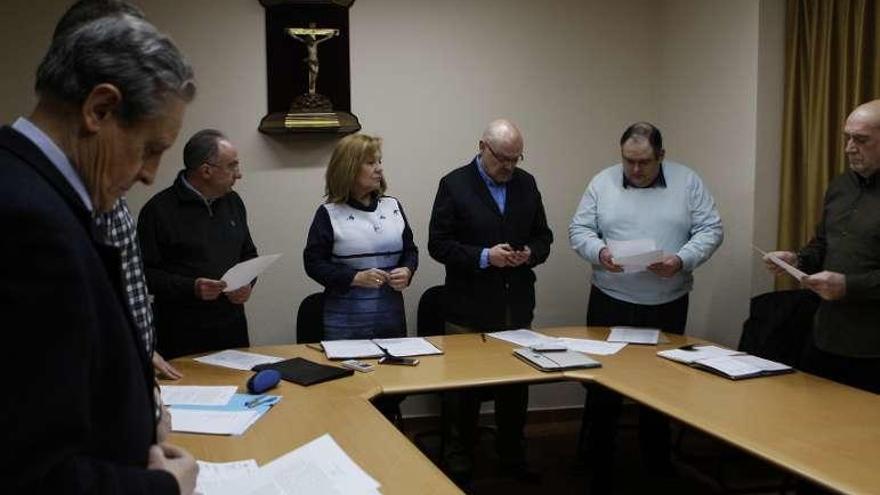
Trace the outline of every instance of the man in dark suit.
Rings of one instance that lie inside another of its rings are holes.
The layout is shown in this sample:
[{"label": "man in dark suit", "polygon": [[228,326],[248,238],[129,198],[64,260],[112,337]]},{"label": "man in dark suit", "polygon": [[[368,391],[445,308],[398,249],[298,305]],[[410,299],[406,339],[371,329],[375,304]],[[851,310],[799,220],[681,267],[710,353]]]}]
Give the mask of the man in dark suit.
[{"label": "man in dark suit", "polygon": [[[470,163],[451,172],[441,179],[432,212],[428,245],[430,256],[446,266],[446,333],[488,332],[529,327],[532,321],[535,302],[533,267],[547,260],[553,237],[547,223],[542,200],[533,176],[516,166],[523,160],[523,138],[518,128],[508,120],[500,119],[488,124],[479,143],[479,153]],[[458,484],[468,484],[471,477],[480,394],[477,390],[448,393],[444,399],[448,402],[444,459],[448,473]],[[524,384],[495,388],[497,435],[496,446],[505,472],[520,478],[534,478],[525,468],[523,431],[529,392]]]},{"label": "man in dark suit", "polygon": [[144,20],[123,13],[90,21],[55,38],[37,71],[38,104],[32,114],[0,130],[0,226],[8,236],[0,246],[0,305],[9,351],[3,360],[3,374],[16,385],[1,409],[7,429],[1,481],[6,493],[192,493],[197,469],[194,458],[182,449],[168,444],[157,445],[152,365],[124,307],[118,250],[103,244],[95,229],[93,215],[109,210],[134,182],[152,183],[161,155],[176,140],[185,106],[196,93],[191,69],[171,41]]}]

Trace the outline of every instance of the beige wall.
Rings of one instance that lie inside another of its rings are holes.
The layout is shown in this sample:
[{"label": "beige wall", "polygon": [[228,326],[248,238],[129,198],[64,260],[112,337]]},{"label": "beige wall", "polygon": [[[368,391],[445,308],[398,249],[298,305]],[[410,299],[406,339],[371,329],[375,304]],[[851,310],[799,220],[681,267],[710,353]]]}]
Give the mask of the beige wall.
[{"label": "beige wall", "polygon": [[[689,332],[735,345],[756,279],[750,245],[756,237],[769,246],[766,232],[775,232],[775,215],[758,215],[756,210],[776,207],[777,146],[775,114],[764,110],[780,106],[781,77],[771,65],[782,58],[782,16],[763,15],[782,0],[640,0],[618,1],[588,0],[448,0],[441,2],[406,0],[358,0],[351,11],[352,102],[365,130],[385,137],[384,162],[391,192],[403,202],[422,253],[420,270],[406,296],[410,326],[414,327],[417,298],[426,287],[442,282],[443,269],[427,255],[427,225],[437,181],[446,172],[472,158],[482,126],[494,117],[507,116],[520,124],[525,136],[526,168],[537,177],[556,239],[549,261],[538,269],[538,298],[535,325],[581,324],[584,320],[589,269],[567,246],[567,225],[590,176],[619,159],[616,141],[627,123],[643,119],[654,121],[665,133],[669,158],[694,166],[716,196],[725,224],[726,242],[711,261],[699,270],[691,305]],[[301,253],[310,219],[321,200],[324,168],[334,141],[317,137],[268,138],[255,131],[266,102],[263,9],[256,0],[143,0],[140,4],[156,24],[172,34],[192,62],[200,82],[200,95],[189,109],[180,140],[167,154],[154,189],[136,188],[129,197],[135,211],[160,188],[169,185],[179,168],[182,144],[193,131],[209,126],[222,128],[239,147],[245,178],[237,187],[248,207],[252,233],[261,253],[285,252],[277,266],[262,278],[248,306],[252,342],[259,344],[293,341],[293,310],[304,296],[320,288],[303,274]],[[0,119],[8,121],[30,109],[32,74],[65,1],[5,0],[0,8],[0,44],[21,48],[2,52],[0,60],[5,73],[0,85]],[[581,399],[576,386],[539,389],[532,405],[577,404]]]}]

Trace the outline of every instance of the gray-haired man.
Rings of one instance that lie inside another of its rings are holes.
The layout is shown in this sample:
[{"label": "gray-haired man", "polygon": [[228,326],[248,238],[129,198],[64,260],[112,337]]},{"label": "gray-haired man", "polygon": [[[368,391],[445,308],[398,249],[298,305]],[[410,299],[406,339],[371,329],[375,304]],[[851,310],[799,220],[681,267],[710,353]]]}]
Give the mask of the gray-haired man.
[{"label": "gray-haired man", "polygon": [[122,301],[119,256],[94,230],[93,215],[109,210],[134,182],[152,183],[162,153],[176,140],[185,106],[195,94],[191,69],[171,41],[148,23],[130,14],[102,18],[77,26],[54,39],[37,72],[38,103],[32,114],[0,130],[0,228],[11,234],[0,248],[0,256],[9,261],[0,272],[0,308],[13,352],[3,359],[4,374],[17,377],[15,403],[3,407],[9,428],[4,446],[11,455],[4,458],[4,488],[15,493],[192,493],[197,469],[193,457],[178,447],[156,444],[151,369],[140,335],[129,324]]}]

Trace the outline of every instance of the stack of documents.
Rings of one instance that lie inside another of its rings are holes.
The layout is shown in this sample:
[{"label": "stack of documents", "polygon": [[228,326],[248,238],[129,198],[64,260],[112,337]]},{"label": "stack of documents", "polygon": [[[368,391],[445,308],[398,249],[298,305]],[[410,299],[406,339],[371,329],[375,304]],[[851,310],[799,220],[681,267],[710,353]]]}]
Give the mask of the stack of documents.
[{"label": "stack of documents", "polygon": [[694,346],[692,350],[674,349],[658,352],[659,356],[677,361],[712,372],[733,380],[778,374],[789,373],[795,371],[790,366],[743,353],[708,345],[706,346]]},{"label": "stack of documents", "polygon": [[194,358],[194,360],[202,363],[240,370],[249,371],[256,365],[274,363],[282,361],[286,358],[283,358],[234,350],[225,350],[220,352],[200,357]]},{"label": "stack of documents", "polygon": [[247,460],[219,463],[215,463],[198,460],[197,462],[199,469],[194,495],[206,495],[219,489],[228,482],[233,480],[247,477],[254,474],[258,469],[258,465],[254,459],[247,459]]},{"label": "stack of documents", "polygon": [[607,239],[606,244],[612,255],[612,259],[614,263],[622,267],[625,273],[634,273],[646,271],[648,266],[663,259],[663,251],[656,248],[655,240],[649,239],[627,240],[615,240]]},{"label": "stack of documents", "polygon": [[245,476],[227,481],[221,486],[212,486],[204,495],[316,495],[379,494],[380,484],[355,463],[339,446],[328,433],[259,468],[254,472]]},{"label": "stack of documents", "polygon": [[381,357],[384,353],[381,348],[386,349],[390,355],[397,357],[404,357],[442,354],[442,351],[426,339],[419,337],[412,338],[402,338],[347,340],[323,341],[321,343],[328,359],[355,359]]},{"label": "stack of documents", "polygon": [[660,333],[659,329],[628,327],[611,327],[609,335],[607,339],[608,342],[618,342],[640,344],[656,345],[659,341]]},{"label": "stack of documents", "polygon": [[486,334],[490,337],[512,343],[518,346],[533,348],[557,344],[563,346],[570,351],[599,355],[610,355],[616,353],[625,347],[626,343],[615,343],[597,340],[569,338],[563,337],[558,338],[549,336],[526,329],[519,329],[515,330],[502,331]]},{"label": "stack of documents", "polygon": [[514,355],[534,367],[542,371],[560,371],[574,369],[592,368],[601,367],[600,363],[580,353],[570,351],[538,352],[528,348],[519,348],[514,350]]},{"label": "stack of documents", "polygon": [[163,401],[170,409],[172,432],[226,435],[241,435],[275,404],[280,400],[279,396],[236,394],[236,386],[182,386],[162,385],[160,389]]}]

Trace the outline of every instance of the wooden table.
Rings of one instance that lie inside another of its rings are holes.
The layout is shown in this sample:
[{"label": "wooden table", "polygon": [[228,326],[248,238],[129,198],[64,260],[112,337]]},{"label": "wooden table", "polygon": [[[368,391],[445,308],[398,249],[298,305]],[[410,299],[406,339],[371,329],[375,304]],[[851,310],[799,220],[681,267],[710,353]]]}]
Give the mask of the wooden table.
[{"label": "wooden table", "polygon": [[[515,383],[537,383],[565,380],[596,382],[828,488],[849,493],[876,493],[880,487],[880,396],[801,373],[734,382],[657,356],[656,351],[702,340],[667,334],[668,343],[657,346],[630,345],[614,356],[594,356],[604,367],[563,373],[541,373],[510,354],[514,345],[488,337],[484,342],[479,334],[430,337],[432,342],[445,351],[443,356],[421,356],[419,366],[378,366],[375,371],[308,387],[283,382],[274,392],[285,397],[241,437],[173,434],[171,441],[190,450],[197,458],[216,462],[255,458],[261,465],[327,432],[360,465],[382,484],[382,493],[461,493],[444,475],[392,425],[368,403],[369,399],[381,394],[404,394]],[[176,384],[237,385],[243,390],[250,373],[206,365],[184,358],[173,361],[186,377]],[[318,362],[328,362],[321,353],[302,345],[252,347],[253,352],[286,357],[300,356]],[[563,327],[539,330],[547,335],[600,339],[607,337],[608,328]]]}]

